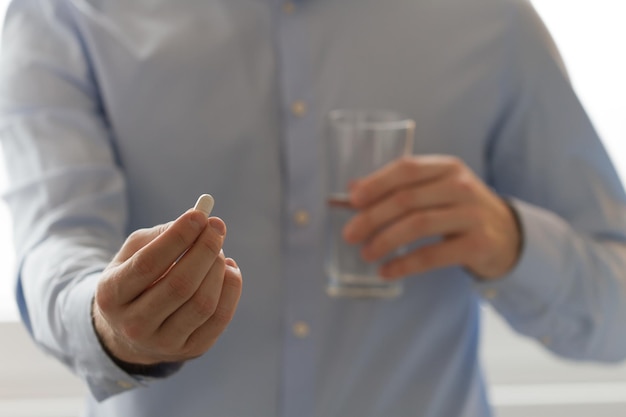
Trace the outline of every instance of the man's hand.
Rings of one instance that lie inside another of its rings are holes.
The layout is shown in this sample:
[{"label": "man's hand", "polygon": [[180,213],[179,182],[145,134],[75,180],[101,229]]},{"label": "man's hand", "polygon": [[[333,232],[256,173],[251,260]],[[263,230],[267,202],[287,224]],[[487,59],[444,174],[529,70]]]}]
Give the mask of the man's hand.
[{"label": "man's hand", "polygon": [[97,333],[109,352],[118,359],[131,364],[148,365],[166,362],[178,362],[200,356],[210,348],[225,329],[233,317],[241,294],[242,282],[241,274],[234,260],[225,258],[221,250],[226,230],[225,225],[221,219],[214,217],[208,219],[201,211],[190,210],[171,223],[134,232],[126,241],[117,255],[105,270],[97,288],[93,308],[94,322]]},{"label": "man's hand", "polygon": [[520,249],[520,231],[515,216],[508,204],[490,190],[464,163],[455,157],[438,155],[405,157],[352,184],[350,193],[351,203],[359,212],[346,226],[343,232],[345,239],[352,244],[363,243],[362,255],[367,262],[379,260],[401,247],[422,238],[441,237],[439,242],[419,249],[390,261],[381,267],[381,276],[391,279],[443,267],[458,265],[465,267],[476,276],[483,279],[495,279],[501,277],[511,270],[518,260]]}]

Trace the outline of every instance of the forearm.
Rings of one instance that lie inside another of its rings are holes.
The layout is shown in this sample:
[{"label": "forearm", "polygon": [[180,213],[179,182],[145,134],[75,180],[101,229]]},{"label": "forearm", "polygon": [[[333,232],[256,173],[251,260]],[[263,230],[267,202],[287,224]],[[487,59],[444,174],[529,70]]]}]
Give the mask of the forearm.
[{"label": "forearm", "polygon": [[496,282],[479,284],[479,289],[516,330],[541,341],[549,349],[568,358],[607,361],[622,360],[626,354],[626,336],[622,330],[626,314],[626,237],[618,234],[583,234],[576,231],[567,222],[550,212],[515,200],[514,205],[519,215],[524,234],[524,248],[518,264],[509,275]]},{"label": "forearm", "polygon": [[94,244],[90,250],[85,247],[87,236],[82,236],[79,242],[66,239],[61,246],[57,236],[39,244],[23,261],[19,276],[22,292],[18,300],[20,310],[25,322],[29,323],[32,336],[38,346],[64,363],[76,374],[87,383],[94,397],[99,400],[140,385],[142,381],[126,373],[115,364],[104,351],[98,340],[92,325],[90,311],[91,303],[100,274],[110,253]]},{"label": "forearm", "polygon": [[44,349],[60,359],[88,382],[96,398],[101,399],[115,392],[115,382],[131,379],[112,363],[101,349],[93,330],[89,309],[99,274],[123,241],[126,220],[125,181],[115,161],[108,124],[102,110],[92,71],[63,2],[47,3],[23,1],[11,3],[4,27],[5,46],[2,50],[3,71],[0,77],[0,116],[4,128],[1,133],[9,183],[5,198],[12,215],[18,266],[18,302],[23,319],[37,343]]}]

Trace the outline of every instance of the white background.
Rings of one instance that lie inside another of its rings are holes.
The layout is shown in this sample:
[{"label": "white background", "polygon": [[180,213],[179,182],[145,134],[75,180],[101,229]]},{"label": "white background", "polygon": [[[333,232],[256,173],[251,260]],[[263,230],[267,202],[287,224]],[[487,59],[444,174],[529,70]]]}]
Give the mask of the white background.
[{"label": "white background", "polygon": [[[491,388],[491,397],[501,417],[534,416],[569,416],[617,417],[626,415],[626,367],[569,363],[553,357],[540,348],[533,342],[514,335],[498,317],[486,309],[482,354]],[[626,61],[626,13],[622,12],[622,0],[533,0],[535,5],[550,29],[567,64],[573,84],[612,156],[622,177],[626,179]],[[13,299],[13,271],[15,267],[11,247],[9,218],[5,207],[0,201],[0,341],[0,417],[39,416],[75,416],[82,388],[65,370],[33,349],[20,326],[11,322],[18,318]],[[0,161],[0,191],[6,186],[6,177]],[[0,17],[3,14],[8,0],[0,0]]]}]

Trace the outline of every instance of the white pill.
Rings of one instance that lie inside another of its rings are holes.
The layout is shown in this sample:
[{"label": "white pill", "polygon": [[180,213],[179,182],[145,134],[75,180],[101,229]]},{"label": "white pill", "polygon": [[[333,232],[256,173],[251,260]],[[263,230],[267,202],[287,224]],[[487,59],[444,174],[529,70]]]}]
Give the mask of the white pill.
[{"label": "white pill", "polygon": [[198,199],[194,207],[194,210],[198,210],[201,211],[206,214],[207,218],[210,215],[214,205],[214,199],[211,195],[207,194],[202,194]]}]

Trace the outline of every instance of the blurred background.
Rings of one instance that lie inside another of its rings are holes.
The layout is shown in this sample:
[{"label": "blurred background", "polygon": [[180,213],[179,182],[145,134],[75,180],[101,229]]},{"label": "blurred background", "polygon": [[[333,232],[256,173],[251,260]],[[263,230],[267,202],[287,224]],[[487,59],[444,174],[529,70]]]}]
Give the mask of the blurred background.
[{"label": "blurred background", "polygon": [[[626,415],[626,366],[571,363],[557,358],[540,348],[535,342],[516,335],[489,308],[485,306],[482,346],[482,353],[492,401],[499,417],[543,416],[594,417],[618,417]],[[620,171],[621,178],[626,180],[626,27],[623,23],[622,0],[533,0],[534,5],[542,16],[561,50],[575,88]],[[18,315],[13,298],[13,274],[15,266],[12,254],[10,219],[6,207],[0,201],[0,417],[77,417],[80,413],[84,389],[79,381],[54,361],[46,357],[35,348],[18,322]],[[0,191],[6,187],[6,176],[0,156]],[[0,0],[0,18],[3,18],[8,1]]]}]

